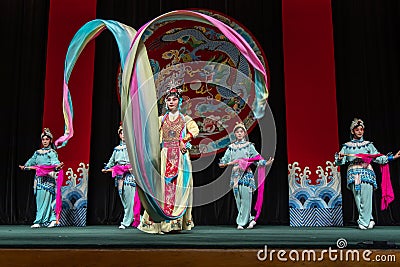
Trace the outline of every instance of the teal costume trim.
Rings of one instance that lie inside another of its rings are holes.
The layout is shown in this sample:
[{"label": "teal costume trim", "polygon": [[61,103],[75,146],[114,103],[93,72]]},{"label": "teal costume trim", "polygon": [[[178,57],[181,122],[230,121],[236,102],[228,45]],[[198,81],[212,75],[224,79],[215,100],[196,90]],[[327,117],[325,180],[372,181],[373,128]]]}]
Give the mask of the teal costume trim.
[{"label": "teal costume trim", "polygon": [[[47,224],[51,222],[56,220],[55,212],[52,207],[52,204],[55,200],[55,178],[51,176],[41,176],[39,177],[35,175],[34,180],[34,194],[36,198],[36,203],[37,209],[34,224]],[[53,149],[49,147],[36,150],[33,155],[25,164],[25,168],[38,165],[59,165],[60,163],[57,152]]]},{"label": "teal costume trim", "polygon": [[[372,170],[363,168],[352,168],[354,169],[349,169],[347,172],[347,186],[350,190],[350,185],[354,183],[355,183],[355,178],[358,174],[362,183],[367,183],[372,185],[374,189],[377,189],[376,175],[375,174]],[[360,184],[355,184],[355,189],[357,192],[361,188]]]}]

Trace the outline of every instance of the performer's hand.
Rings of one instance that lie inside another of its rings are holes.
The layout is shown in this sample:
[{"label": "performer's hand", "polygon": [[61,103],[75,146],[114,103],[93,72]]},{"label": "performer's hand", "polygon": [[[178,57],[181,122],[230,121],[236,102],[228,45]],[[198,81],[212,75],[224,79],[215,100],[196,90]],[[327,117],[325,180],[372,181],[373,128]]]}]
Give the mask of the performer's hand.
[{"label": "performer's hand", "polygon": [[187,150],[185,143],[182,141],[180,141],[180,150],[182,154],[184,154],[188,151]]},{"label": "performer's hand", "polygon": [[107,173],[109,171],[105,169],[100,170],[104,173]]},{"label": "performer's hand", "polygon": [[21,165],[19,165],[19,168],[22,170],[26,169],[25,168],[25,166]]},{"label": "performer's hand", "polygon": [[56,166],[56,170],[58,171],[64,167],[64,163],[62,161],[60,164]]},{"label": "performer's hand", "polygon": [[270,157],[266,163],[266,166],[271,165],[274,160],[274,158]]},{"label": "performer's hand", "polygon": [[394,156],[393,158],[396,159],[400,157],[400,149]]},{"label": "performer's hand", "polygon": [[235,161],[232,161],[225,164],[220,163],[219,165],[222,169],[222,167],[226,167],[232,165],[234,165],[236,163],[236,159]]},{"label": "performer's hand", "polygon": [[340,152],[338,154],[338,160],[342,160],[344,156],[344,154]]}]

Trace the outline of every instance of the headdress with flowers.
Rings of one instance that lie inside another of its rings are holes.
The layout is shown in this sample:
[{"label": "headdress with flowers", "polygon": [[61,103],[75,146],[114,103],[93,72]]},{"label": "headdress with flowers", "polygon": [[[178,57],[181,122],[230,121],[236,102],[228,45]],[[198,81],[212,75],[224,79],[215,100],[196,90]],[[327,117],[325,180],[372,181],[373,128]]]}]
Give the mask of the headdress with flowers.
[{"label": "headdress with flowers", "polygon": [[233,131],[234,133],[237,129],[241,128],[246,132],[247,130],[244,124],[242,123],[244,122],[236,122],[236,126],[235,124]]},{"label": "headdress with flowers", "polygon": [[50,137],[48,138],[53,139],[53,136],[49,129],[50,128],[44,128],[42,133],[41,134],[41,138],[43,138],[45,136]]},{"label": "headdress with flowers", "polygon": [[41,134],[41,139],[46,136],[50,138],[51,142],[50,140],[50,148],[55,149],[56,149],[56,148],[53,142],[53,136],[49,128],[44,128],[42,133]]},{"label": "headdress with flowers", "polygon": [[355,117],[351,123],[350,128],[351,133],[353,130],[353,129],[359,126],[363,127],[364,128],[365,128],[364,123],[361,119],[356,118]]},{"label": "headdress with flowers", "polygon": [[243,122],[239,121],[241,122],[236,122],[236,123],[233,129],[233,133],[235,133],[238,129],[242,129],[246,134],[245,133],[244,140],[247,141],[248,141],[247,130]]},{"label": "headdress with flowers", "polygon": [[117,132],[119,135],[122,130],[123,132],[122,122],[123,121],[121,121],[117,131]]},{"label": "headdress with flowers", "polygon": [[354,128],[361,126],[363,128],[365,128],[364,122],[360,119],[356,118],[355,117],[351,123],[350,128],[350,138],[352,139],[354,134],[353,131]]},{"label": "headdress with flowers", "polygon": [[[170,96],[175,96],[179,99],[178,110],[180,110],[183,101],[181,85],[177,82],[173,80],[171,80],[168,85],[167,90],[165,95],[165,99],[168,98]],[[167,104],[166,106],[167,110],[168,110]],[[167,102],[165,100],[163,101]]]}]

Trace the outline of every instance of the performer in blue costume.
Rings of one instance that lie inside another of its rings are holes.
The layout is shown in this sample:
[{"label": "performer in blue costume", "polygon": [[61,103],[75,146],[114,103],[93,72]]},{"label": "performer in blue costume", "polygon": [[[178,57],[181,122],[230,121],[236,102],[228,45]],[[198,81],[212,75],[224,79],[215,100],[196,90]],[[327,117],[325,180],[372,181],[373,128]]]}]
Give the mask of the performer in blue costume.
[{"label": "performer in blue costume", "polygon": [[[233,129],[236,139],[236,141],[229,145],[223,157],[221,158],[219,166],[221,167],[225,167],[229,165],[233,165],[231,176],[230,184],[233,189],[234,196],[236,201],[236,205],[238,210],[238,214],[236,219],[237,229],[242,230],[246,225],[249,230],[256,225],[256,222],[251,214],[252,196],[253,192],[257,189],[253,173],[249,166],[246,170],[242,170],[237,162],[240,159],[247,159],[256,157],[259,153],[255,149],[254,144],[246,140],[247,132],[243,123],[237,123]],[[271,156],[268,161],[264,160],[257,161],[259,165],[269,165],[273,162],[273,158]]]},{"label": "performer in blue costume", "polygon": [[23,165],[19,166],[21,170],[27,170],[36,169],[47,166],[54,166],[53,171],[49,172],[48,175],[41,176],[35,175],[34,182],[34,193],[36,197],[36,205],[37,207],[36,218],[31,228],[38,228],[44,225],[49,225],[46,227],[52,227],[56,226],[56,215],[54,209],[52,208],[52,204],[55,199],[56,192],[55,194],[57,172],[65,165],[59,161],[57,152],[55,151],[53,143],[53,136],[48,128],[44,128],[42,135],[41,133],[42,148],[35,151],[32,157]]},{"label": "performer in blue costume", "polygon": [[[375,224],[372,214],[372,202],[373,190],[377,188],[376,176],[372,167],[369,163],[366,163],[359,158],[352,155],[357,154],[380,154],[371,141],[363,140],[364,128],[364,122],[360,119],[355,118],[350,125],[351,140],[343,145],[339,153],[336,153],[335,158],[335,164],[340,165],[349,164],[347,171],[347,186],[353,193],[359,215],[358,220],[357,220],[359,229],[365,230],[374,228]],[[389,154],[387,156],[383,155],[375,158],[373,162],[380,164],[386,164],[391,161],[400,157],[400,150],[395,155]]]},{"label": "performer in blue costume", "polygon": [[[134,214],[134,205],[140,205],[140,203],[135,203],[136,184],[134,176],[131,173],[131,166],[130,166],[122,125],[118,129],[118,134],[121,141],[119,145],[115,147],[111,157],[103,170],[104,174],[106,172],[112,171],[113,168],[120,168],[119,171],[114,169],[113,174],[114,179],[115,177],[115,185],[118,189],[118,191],[124,210],[124,216],[122,221],[118,229],[125,229],[131,225],[134,220],[136,220],[136,224],[133,226],[137,226],[140,220],[140,214]],[[140,210],[136,212],[140,212]]]}]

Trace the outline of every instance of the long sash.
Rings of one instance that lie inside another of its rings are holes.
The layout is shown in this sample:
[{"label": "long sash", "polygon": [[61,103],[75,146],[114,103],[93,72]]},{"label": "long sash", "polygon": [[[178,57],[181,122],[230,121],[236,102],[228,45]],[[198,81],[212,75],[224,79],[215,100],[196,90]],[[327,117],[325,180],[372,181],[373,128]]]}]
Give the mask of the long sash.
[{"label": "long sash", "polygon": [[[134,220],[132,224],[133,227],[137,227],[140,223],[140,222],[141,202],[139,197],[138,190],[135,190],[134,202],[134,206],[133,210],[134,214]],[[123,175],[130,172],[131,166],[132,165],[128,164],[126,165],[116,165],[110,168],[112,172],[112,177],[115,178],[116,176]]]},{"label": "long sash", "polygon": [[[57,223],[58,225],[59,221],[62,209],[62,198],[61,189],[64,178],[64,174],[63,170],[59,170],[61,171],[58,171],[58,175],[56,181],[56,203],[55,210]],[[57,165],[38,165],[29,167],[36,170],[36,176],[48,176],[50,172],[54,172]]]},{"label": "long sash", "polygon": [[[258,166],[258,189],[257,200],[254,208],[256,211],[256,215],[254,219],[256,221],[260,215],[263,203],[264,187],[265,176],[265,172],[266,166],[265,165],[262,165]],[[252,158],[246,158],[235,160],[239,164],[239,168],[245,171],[250,165],[256,161],[263,160],[262,155],[258,155]]]},{"label": "long sash", "polygon": [[[382,191],[381,204],[381,210],[383,210],[387,209],[389,204],[394,200],[394,194],[392,186],[390,177],[389,164],[388,163],[380,165],[380,168],[382,176],[381,187]],[[360,158],[361,158],[363,162],[370,164],[370,162],[374,159],[378,157],[383,156],[383,154],[366,154],[360,153],[353,156]]]}]

